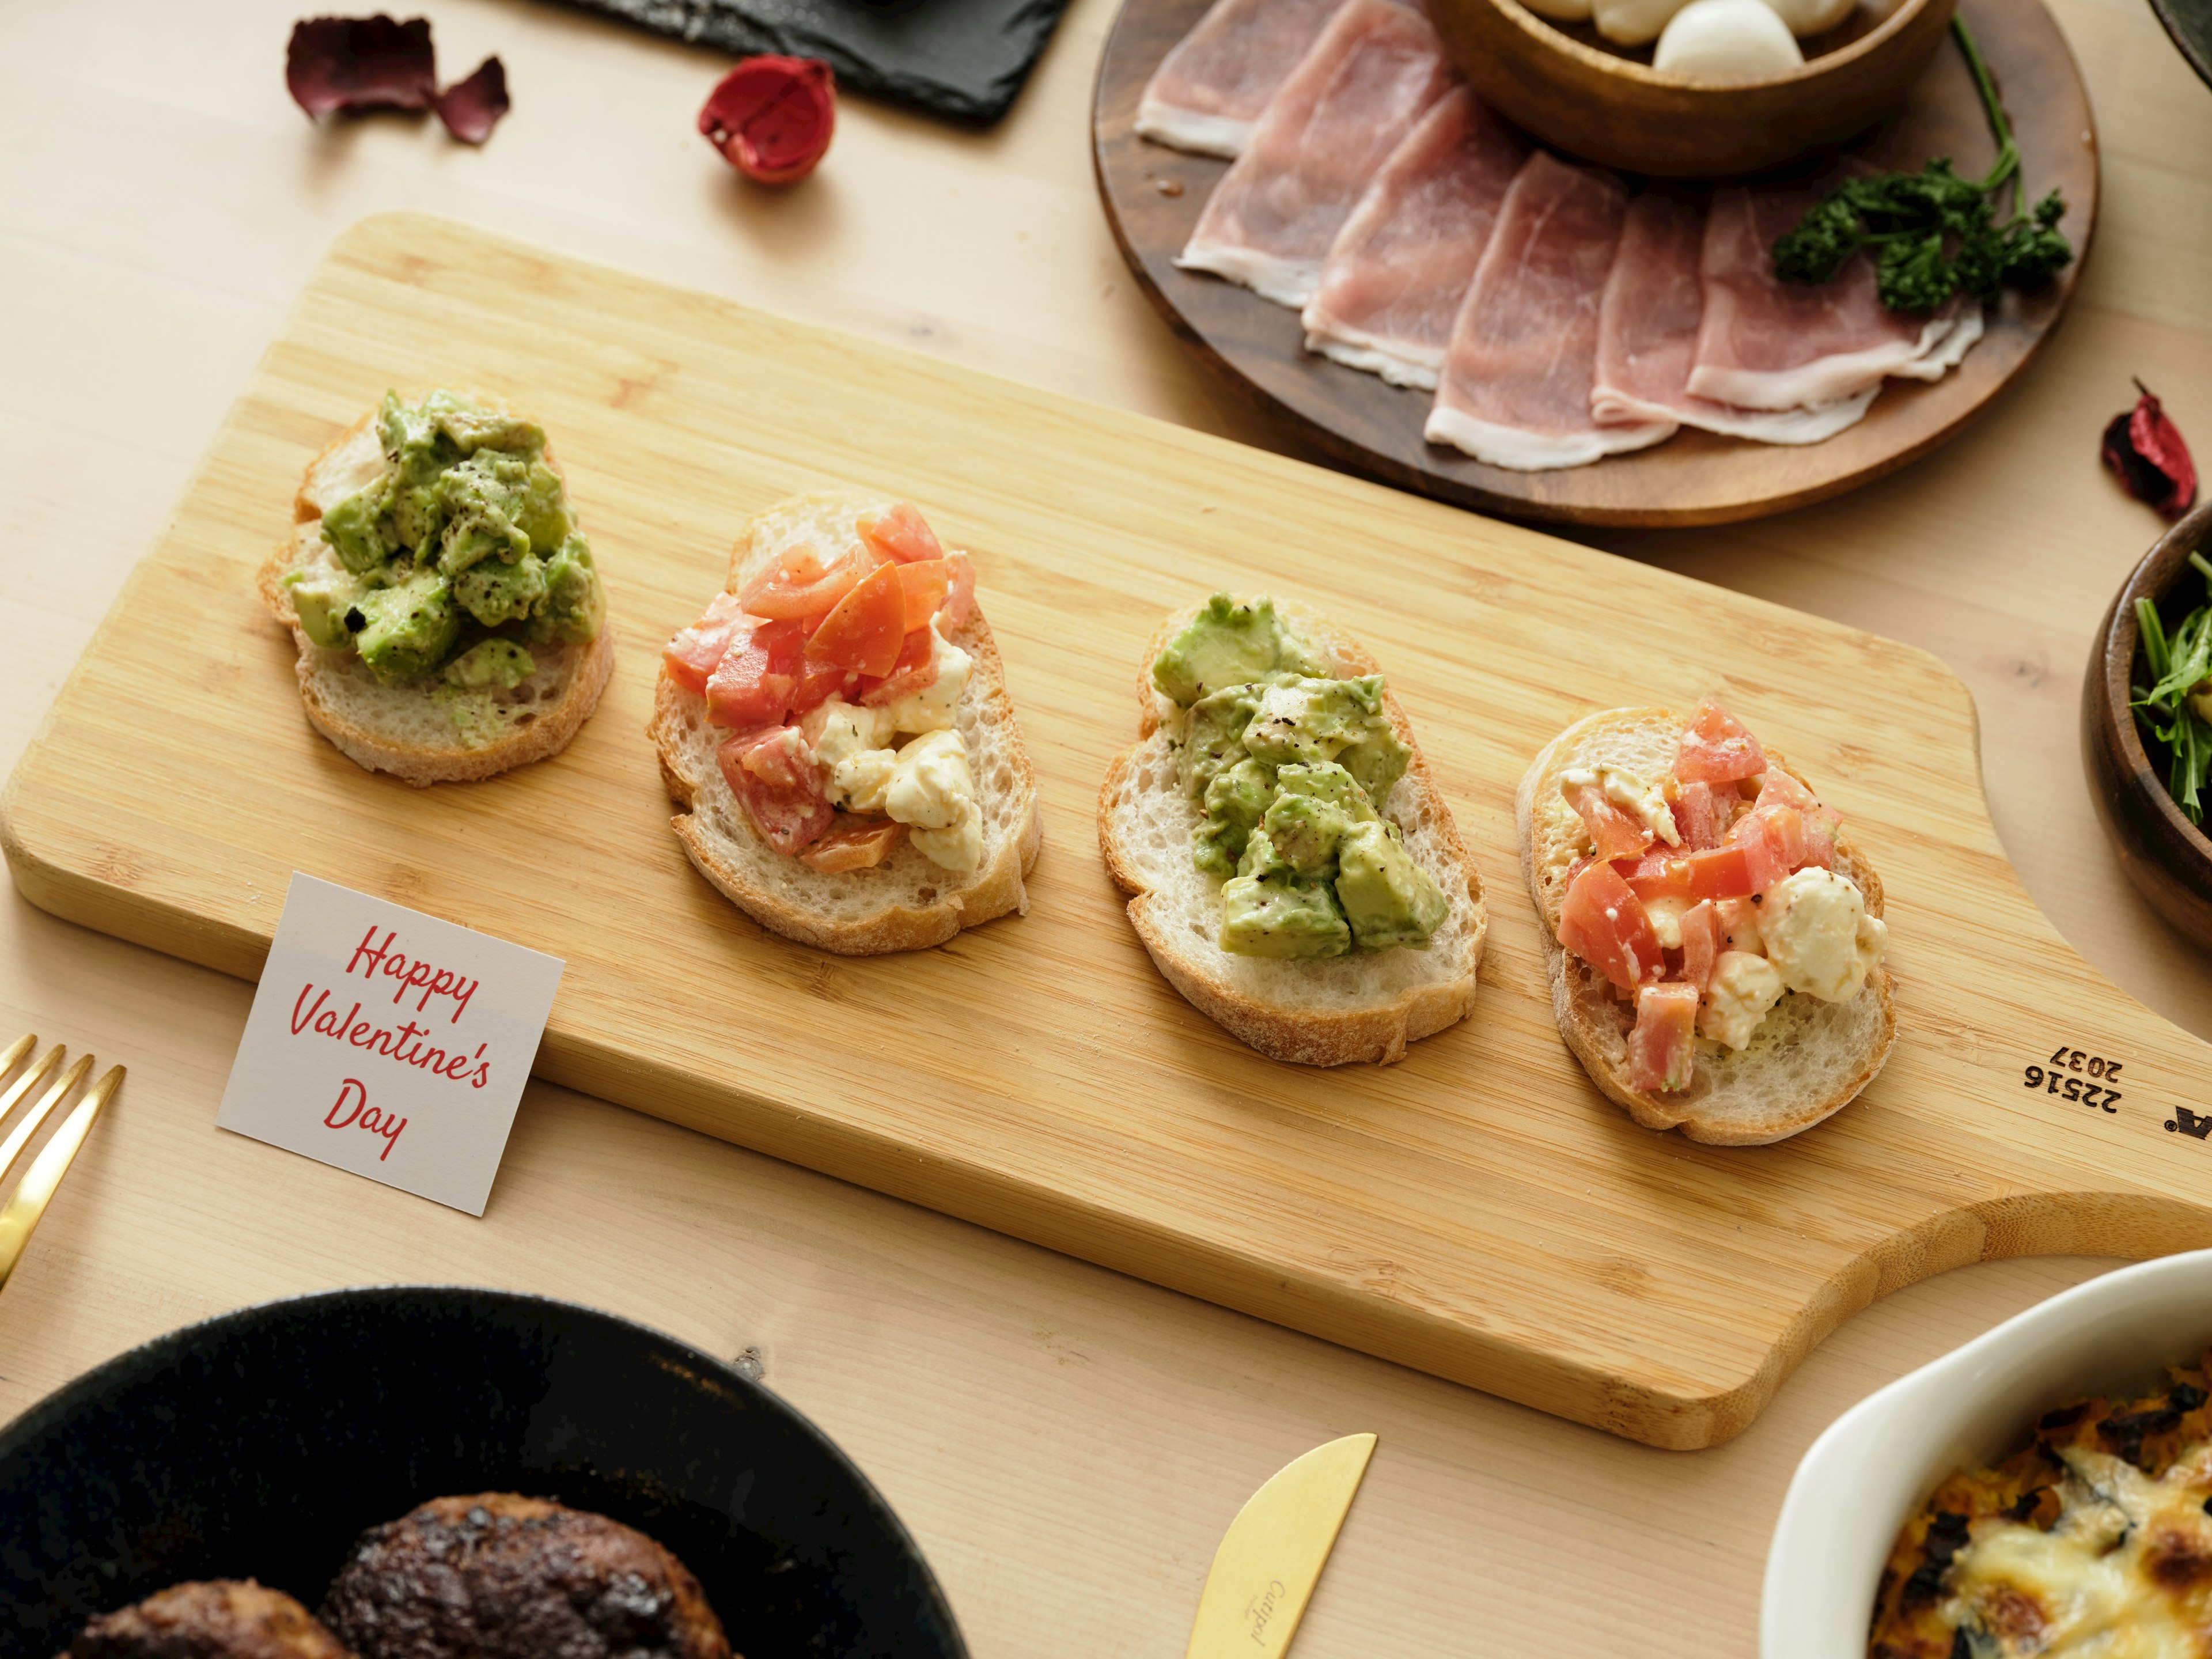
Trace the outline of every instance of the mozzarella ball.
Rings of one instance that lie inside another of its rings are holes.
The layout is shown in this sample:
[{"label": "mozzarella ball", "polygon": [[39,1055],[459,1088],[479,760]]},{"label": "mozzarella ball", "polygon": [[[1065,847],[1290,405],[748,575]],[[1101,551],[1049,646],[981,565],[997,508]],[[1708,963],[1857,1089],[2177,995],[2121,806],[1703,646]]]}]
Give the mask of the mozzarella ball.
[{"label": "mozzarella ball", "polygon": [[1784,74],[1802,65],[1803,57],[1786,23],[1764,0],[1691,0],[1668,24],[1659,38],[1653,65],[1662,70],[1717,81],[1751,82]]},{"label": "mozzarella ball", "polygon": [[1598,32],[1608,40],[1622,46],[1642,46],[1657,38],[1670,20],[1689,0],[1592,0],[1592,16]]}]

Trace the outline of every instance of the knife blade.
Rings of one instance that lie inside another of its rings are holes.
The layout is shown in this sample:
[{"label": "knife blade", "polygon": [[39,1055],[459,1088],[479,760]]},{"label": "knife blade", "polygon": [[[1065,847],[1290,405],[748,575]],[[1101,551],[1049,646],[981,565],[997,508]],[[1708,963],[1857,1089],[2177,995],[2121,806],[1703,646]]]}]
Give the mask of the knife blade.
[{"label": "knife blade", "polygon": [[1279,1659],[1289,1646],[1371,1456],[1376,1436],[1362,1432],[1345,1437],[1306,1452],[1274,1474],[1245,1503],[1223,1537],[1204,1585],[1186,1659]]}]

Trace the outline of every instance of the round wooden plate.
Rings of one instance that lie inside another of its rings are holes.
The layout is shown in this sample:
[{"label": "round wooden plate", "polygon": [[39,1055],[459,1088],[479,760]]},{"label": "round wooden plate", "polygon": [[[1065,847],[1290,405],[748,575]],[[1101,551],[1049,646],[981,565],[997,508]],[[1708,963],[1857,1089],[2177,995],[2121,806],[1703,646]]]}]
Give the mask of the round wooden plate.
[{"label": "round wooden plate", "polygon": [[[1934,385],[1891,380],[1862,422],[1825,443],[1799,447],[1765,445],[1685,429],[1658,447],[1577,469],[1525,474],[1488,466],[1421,438],[1431,398],[1305,352],[1297,313],[1207,274],[1182,271],[1172,264],[1227,161],[1183,154],[1137,137],[1133,122],[1143,87],[1161,58],[1203,13],[1209,0],[1127,0],[1104,50],[1094,102],[1094,165],[1108,219],[1125,258],[1161,314],[1230,384],[1346,469],[1457,505],[1511,516],[1593,525],[1684,526],[1763,516],[1827,498],[1899,468],[1954,434],[2018,376],[2051,334],[2078,281],[2095,226],[2099,194],[2098,143],[2087,93],[2060,29],[2039,0],[1961,0],[1960,7],[1996,73],[2022,149],[2029,191],[2063,190],[2077,259],[2046,289],[2030,297],[2008,292],[1983,339],[1948,377]],[[1949,155],[1970,177],[1988,170],[1996,145],[1961,53],[1947,44],[1895,118],[1849,148],[1884,166],[1916,169],[1931,156]]]}]

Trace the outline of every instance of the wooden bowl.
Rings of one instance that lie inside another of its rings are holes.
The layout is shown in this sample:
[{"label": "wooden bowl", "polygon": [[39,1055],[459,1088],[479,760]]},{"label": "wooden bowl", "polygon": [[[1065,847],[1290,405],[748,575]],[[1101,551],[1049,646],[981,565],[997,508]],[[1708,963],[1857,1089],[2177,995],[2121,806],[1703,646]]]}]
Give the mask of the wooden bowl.
[{"label": "wooden bowl", "polygon": [[1488,103],[1545,141],[1573,155],[1634,173],[1712,179],[1764,171],[1856,135],[1895,110],[1945,38],[1955,0],[1904,0],[1879,18],[1865,0],[1840,28],[1813,44],[1802,68],[1765,81],[1724,85],[1658,70],[1597,45],[1595,33],[1554,26],[1514,0],[1425,0],[1430,15],[1466,79]]},{"label": "wooden bowl", "polygon": [[2187,561],[2190,551],[2212,550],[2212,501],[2207,501],[2169,532],[2136,568],[2104,619],[2085,678],[2082,699],[2082,733],[2085,764],[2098,813],[2130,880],[2166,920],[2197,944],[2212,950],[2212,840],[2189,821],[2171,797],[2148,754],[2130,705],[2134,684],[2148,678],[2139,660],[2140,644],[2136,599],[2148,597],[2170,625],[2201,602],[2201,578]]}]

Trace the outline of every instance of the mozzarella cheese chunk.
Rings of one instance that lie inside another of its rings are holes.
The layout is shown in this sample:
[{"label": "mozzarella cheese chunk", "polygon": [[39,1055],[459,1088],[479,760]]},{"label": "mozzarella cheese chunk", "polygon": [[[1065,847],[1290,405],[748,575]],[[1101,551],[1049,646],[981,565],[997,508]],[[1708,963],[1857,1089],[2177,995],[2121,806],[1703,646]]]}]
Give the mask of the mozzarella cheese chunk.
[{"label": "mozzarella cheese chunk", "polygon": [[1761,1020],[1786,989],[1782,975],[1767,959],[1745,951],[1726,951],[1718,955],[1698,1021],[1698,1033],[1736,1050],[1748,1047]]},{"label": "mozzarella cheese chunk", "polygon": [[1560,773],[1562,793],[1586,786],[1598,787],[1607,800],[1642,824],[1647,831],[1669,847],[1680,847],[1680,838],[1671,809],[1662,790],[1628,769],[1606,764],[1596,769],[1571,768]]},{"label": "mozzarella cheese chunk", "polygon": [[1759,907],[1748,897],[1736,897],[1716,901],[1716,911],[1722,934],[1723,949],[1741,951],[1757,955],[1765,955],[1765,945],[1759,922]]},{"label": "mozzarella cheese chunk", "polygon": [[1866,915],[1863,897],[1854,883],[1833,872],[1810,866],[1784,878],[1762,896],[1759,924],[1767,957],[1789,988],[1832,1002],[1847,1000],[1862,991],[1870,973],[1880,965],[1886,946],[1886,929],[1881,921]]},{"label": "mozzarella cheese chunk", "polygon": [[855,812],[882,813],[884,795],[896,769],[896,757],[886,745],[895,730],[885,711],[848,703],[834,695],[804,718],[800,729],[828,775],[826,792],[831,804]]},{"label": "mozzarella cheese chunk", "polygon": [[1724,81],[1754,81],[1787,73],[1802,65],[1804,58],[1786,22],[1763,0],[1691,0],[1667,22],[1656,47],[1652,65],[1659,70]]},{"label": "mozzarella cheese chunk", "polygon": [[1678,896],[1659,896],[1644,901],[1647,917],[1662,949],[1678,950],[1682,948],[1680,919],[1691,907],[1688,900]]},{"label": "mozzarella cheese chunk", "polygon": [[981,859],[981,816],[971,771],[963,740],[956,731],[937,730],[912,739],[897,752],[894,771],[883,793],[883,810],[894,820],[912,826],[909,839],[923,854],[945,868],[963,872],[976,869]]},{"label": "mozzarella cheese chunk", "polygon": [[941,632],[942,611],[931,620],[933,659],[938,672],[930,685],[887,704],[882,711],[890,720],[890,732],[919,734],[949,729],[954,725],[954,712],[970,675],[972,662],[969,653],[947,641]]}]

